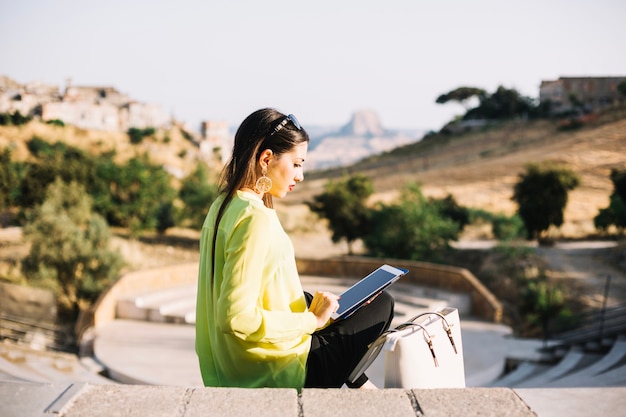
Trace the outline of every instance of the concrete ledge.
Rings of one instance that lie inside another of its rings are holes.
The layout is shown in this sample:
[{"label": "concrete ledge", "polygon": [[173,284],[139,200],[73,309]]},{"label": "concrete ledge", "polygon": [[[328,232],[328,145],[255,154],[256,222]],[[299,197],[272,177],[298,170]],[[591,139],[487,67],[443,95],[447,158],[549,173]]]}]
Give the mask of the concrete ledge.
[{"label": "concrete ledge", "polygon": [[53,414],[62,417],[107,417],[111,416],[156,417],[163,416],[198,417],[202,416],[237,417],[245,416],[264,417],[326,417],[359,416],[412,417],[420,416],[436,417],[499,416],[524,417],[536,415],[514,391],[504,388],[498,389],[478,388],[421,390],[387,389],[383,390],[305,389],[299,396],[297,391],[292,389],[193,388],[139,385],[100,385],[80,384],[76,385],[0,384],[0,415],[6,417]]}]

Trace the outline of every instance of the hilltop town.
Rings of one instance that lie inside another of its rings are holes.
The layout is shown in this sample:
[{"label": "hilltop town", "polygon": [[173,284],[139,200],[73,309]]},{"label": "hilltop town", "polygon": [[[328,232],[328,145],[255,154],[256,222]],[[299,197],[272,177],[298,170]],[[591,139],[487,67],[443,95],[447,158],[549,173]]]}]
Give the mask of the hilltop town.
[{"label": "hilltop town", "polygon": [[177,129],[191,142],[196,146],[204,159],[214,159],[216,152],[218,159],[222,160],[227,157],[230,141],[229,127],[227,122],[206,120],[201,123],[199,135],[195,129],[167,114],[159,104],[141,102],[111,86],[84,86],[74,85],[71,80],[67,81],[64,90],[58,86],[35,82],[21,84],[6,76],[0,75],[0,113],[11,114],[17,112],[26,117],[33,117],[43,122],[57,121],[84,130],[100,132],[125,133],[132,128],[138,129],[153,128],[159,130]]}]

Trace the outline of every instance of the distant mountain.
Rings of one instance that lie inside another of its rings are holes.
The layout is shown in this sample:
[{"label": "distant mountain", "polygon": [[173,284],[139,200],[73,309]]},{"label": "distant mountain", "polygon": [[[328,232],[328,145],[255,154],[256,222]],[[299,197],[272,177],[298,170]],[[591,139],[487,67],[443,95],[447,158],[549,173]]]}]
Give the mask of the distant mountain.
[{"label": "distant mountain", "polygon": [[404,131],[387,129],[383,127],[377,114],[371,110],[361,110],[354,113],[347,124],[334,131],[323,131],[315,135],[315,129],[309,129],[311,140],[307,157],[307,169],[323,169],[343,166],[351,164],[369,156],[381,153],[411,143],[419,141],[425,132],[420,130]]}]

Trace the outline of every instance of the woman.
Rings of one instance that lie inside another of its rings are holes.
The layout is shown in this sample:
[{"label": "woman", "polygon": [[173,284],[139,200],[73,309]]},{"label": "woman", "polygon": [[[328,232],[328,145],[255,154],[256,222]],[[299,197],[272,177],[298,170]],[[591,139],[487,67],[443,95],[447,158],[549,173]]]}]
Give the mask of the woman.
[{"label": "woman", "polygon": [[313,297],[303,292],[297,271],[292,243],[284,231],[273,208],[272,197],[282,198],[302,180],[309,138],[293,115],[285,115],[273,109],[261,109],[247,116],[236,133],[232,156],[222,174],[219,196],[210,208],[202,229],[196,319],[196,347],[205,386],[254,387],[341,387],[345,382],[351,387],[372,387],[364,374],[354,383],[346,382],[347,378],[367,349],[368,345],[389,327],[393,313],[393,299],[385,292],[347,319],[334,323],[330,323],[330,316],[338,307],[338,296],[328,292],[317,292]]}]

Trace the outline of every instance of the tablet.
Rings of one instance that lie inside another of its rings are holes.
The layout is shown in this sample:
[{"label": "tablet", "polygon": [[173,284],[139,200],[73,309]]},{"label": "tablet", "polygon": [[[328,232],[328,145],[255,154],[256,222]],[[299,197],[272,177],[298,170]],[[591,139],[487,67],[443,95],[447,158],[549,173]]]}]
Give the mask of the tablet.
[{"label": "tablet", "polygon": [[394,267],[386,264],[381,266],[349,288],[340,295],[339,304],[339,308],[331,317],[334,321],[348,317],[360,307],[408,272],[408,270]]}]

